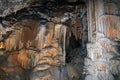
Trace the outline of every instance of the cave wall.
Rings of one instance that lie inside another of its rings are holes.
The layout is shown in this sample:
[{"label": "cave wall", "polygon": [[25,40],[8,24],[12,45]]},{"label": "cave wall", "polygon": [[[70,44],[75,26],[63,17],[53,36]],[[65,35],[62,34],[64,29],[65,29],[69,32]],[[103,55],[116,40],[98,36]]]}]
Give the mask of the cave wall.
[{"label": "cave wall", "polygon": [[[44,80],[53,80],[51,79],[60,80],[84,80],[84,76],[86,80],[120,80],[120,52],[119,48],[120,40],[120,29],[119,24],[120,20],[119,15],[120,15],[119,11],[120,9],[119,4],[120,6],[119,0],[89,0],[85,2],[87,3],[82,2],[81,4],[76,4],[77,0],[66,0],[67,4],[62,3],[62,5],[58,5],[60,0],[56,3],[57,0],[50,0],[50,2],[46,3],[47,0],[40,0],[42,1],[36,0],[1,0],[0,7],[1,12],[0,15],[0,23],[1,21],[0,28],[0,58],[0,65],[1,73],[4,73],[0,79],[4,80],[7,75],[8,79],[13,80],[33,80],[37,79]],[[66,63],[66,58],[71,60]],[[87,55],[86,52],[86,47],[87,49]],[[83,69],[83,65],[84,67],[86,69]],[[74,45],[78,44],[78,46]],[[72,56],[73,57],[67,57]],[[87,7],[87,11],[86,10]],[[87,16],[86,13],[87,12]]]},{"label": "cave wall", "polygon": [[[18,80],[20,77],[20,80],[25,80],[29,78],[31,79],[30,80],[34,80],[37,78],[43,80],[44,80],[44,77],[48,79],[50,77],[52,80],[52,76],[48,72],[45,76],[44,74],[43,76],[41,72],[40,74],[39,72],[40,76],[34,75],[35,72],[36,73],[39,71],[44,71],[49,69],[55,67],[62,65],[63,65],[65,60],[64,59],[65,57],[62,51],[62,45],[61,47],[58,43],[59,38],[63,37],[63,36],[60,32],[61,28],[63,31],[64,26],[60,25],[54,25],[54,23],[48,23],[48,25],[45,25],[41,24],[34,20],[23,20],[16,23],[12,26],[10,26],[16,28],[9,34],[8,38],[1,41],[1,50],[0,55],[1,53],[1,59],[4,55],[6,58],[2,63],[1,61],[0,67],[4,72],[12,74],[11,73],[19,77],[14,77],[14,80]],[[30,73],[26,73],[25,76],[23,75],[26,79],[21,79],[23,78],[17,75],[28,71]],[[30,76],[32,77],[31,78],[28,76],[27,78],[27,75],[30,75],[30,74],[34,74]],[[52,74],[54,75],[56,74]],[[42,75],[43,77],[42,79]],[[56,29],[57,28],[59,29]],[[45,71],[44,73],[45,74]],[[46,77],[47,76],[49,77]]]},{"label": "cave wall", "polygon": [[[56,1],[49,1],[42,4],[44,1],[42,3],[42,1],[38,3],[40,4],[30,5],[22,9],[14,11],[9,12],[9,10],[5,9],[6,10],[7,10],[9,14],[5,14],[5,16],[0,17],[0,80],[38,80],[68,80],[72,79],[76,80],[81,79],[83,70],[83,57],[85,57],[86,53],[85,45],[87,41],[87,27],[86,23],[87,23],[86,11],[86,7],[84,2],[83,2],[79,4],[77,3],[71,4],[71,1],[66,3],[67,2],[57,5]],[[68,64],[66,61],[66,58],[68,61],[68,55],[72,56]]]}]

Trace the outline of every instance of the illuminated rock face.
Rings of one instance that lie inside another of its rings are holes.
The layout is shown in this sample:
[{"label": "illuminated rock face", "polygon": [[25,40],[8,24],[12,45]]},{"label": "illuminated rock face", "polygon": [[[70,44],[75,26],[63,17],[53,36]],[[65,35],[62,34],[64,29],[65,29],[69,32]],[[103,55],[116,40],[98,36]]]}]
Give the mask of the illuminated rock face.
[{"label": "illuminated rock face", "polygon": [[[78,45],[76,49],[70,49],[70,54],[75,54],[74,58],[70,60],[72,62],[68,63],[65,63],[66,57],[66,44],[69,45],[72,43],[69,43],[71,36],[76,40],[81,40],[82,36],[82,26],[81,19],[78,15],[77,17],[76,15],[79,11],[78,10],[79,4],[76,9],[78,12],[74,13],[71,13],[65,12],[61,10],[60,15],[61,13],[60,18],[57,14],[57,17],[50,17],[44,13],[45,14],[41,13],[42,17],[43,18],[39,18],[40,16],[36,19],[36,17],[34,13],[33,16],[29,15],[30,14],[28,11],[28,17],[24,17],[20,18],[17,16],[19,19],[16,21],[13,20],[13,23],[10,23],[9,19],[11,16],[8,18],[3,19],[0,26],[1,35],[0,40],[0,57],[2,57],[0,61],[0,70],[4,71],[7,75],[0,75],[1,76],[7,76],[7,79],[11,79],[14,78],[14,80],[64,80],[75,79],[75,80],[79,79],[82,74],[83,62],[83,58],[80,56],[79,51]],[[5,59],[2,59],[4,55]],[[69,25],[69,21],[71,22]],[[75,45],[73,41],[73,45]],[[21,15],[23,16],[22,12]],[[56,16],[55,12],[54,15]],[[78,67],[80,66],[81,68]]]},{"label": "illuminated rock face", "polygon": [[[14,29],[14,30],[7,39],[3,40],[0,44],[0,48],[2,49],[3,47],[6,51],[6,54],[11,55],[7,58],[6,62],[2,63],[0,67],[3,70],[8,73],[13,72],[19,72],[23,70],[24,69],[32,69],[32,72],[35,73],[39,71],[47,70],[51,68],[53,67],[51,66],[59,66],[63,64],[65,59],[62,50],[62,45],[61,47],[58,43],[58,41],[61,37],[63,40],[64,36],[65,35],[61,35],[66,33],[63,32],[62,34],[58,31],[61,29],[64,31],[64,27],[62,24],[58,24],[60,25],[60,28],[56,29],[58,27],[53,24],[55,23],[47,23],[46,21],[46,25],[41,24],[37,21],[33,20],[25,20],[18,22],[13,25],[12,27],[16,28],[20,28],[18,29]],[[54,79],[51,77],[53,76],[48,73],[48,75],[45,75],[45,77],[40,76],[43,78],[47,78],[46,79],[42,79],[40,80],[45,80],[51,78],[50,80]],[[32,79],[30,80],[34,80],[36,79]],[[58,34],[57,35],[57,36],[54,35]],[[28,76],[30,74],[29,72]],[[59,72],[58,76],[60,74]],[[60,40],[59,42],[61,42]],[[55,76],[55,73],[54,74]]]},{"label": "illuminated rock face", "polygon": [[[0,16],[0,30],[0,80],[58,80],[120,80],[120,49],[119,51],[120,44],[120,25],[119,0],[104,0],[106,1],[100,0],[92,0],[86,1],[86,5],[80,1],[76,0],[66,0],[67,4],[63,4],[57,5],[61,0],[31,0],[0,0],[0,11],[1,9]],[[7,79],[2,77],[7,76]],[[80,2],[81,4],[77,3],[76,2]],[[5,72],[6,74],[1,75]],[[12,3],[13,5],[9,7]],[[25,7],[28,8],[21,9]],[[87,54],[85,53],[87,49]],[[3,7],[3,3],[5,3]],[[86,6],[87,4],[87,10]],[[85,69],[82,68],[85,67]]]},{"label": "illuminated rock face", "polygon": [[[97,0],[94,2],[95,4],[91,1],[92,2],[89,2],[88,6],[96,10],[95,12],[89,9],[88,11],[90,19],[89,20],[93,21],[97,24],[92,23],[94,22],[89,23],[89,29],[88,33],[90,33],[89,39],[90,43],[87,44],[87,46],[88,58],[85,58],[85,63],[86,67],[84,67],[88,70],[88,74],[85,79],[86,80],[117,80],[119,79],[119,72],[117,68],[119,66],[120,62],[116,60],[113,60],[118,57],[119,57],[119,50],[117,49],[120,43],[119,42],[119,30],[120,26],[119,25],[120,17],[116,15],[120,14],[118,12],[118,5],[114,3],[109,2],[110,0],[103,1],[101,0]],[[91,11],[92,13],[94,12],[96,16],[91,15]],[[118,77],[114,77],[116,74]],[[117,3],[117,0],[116,1]]]}]

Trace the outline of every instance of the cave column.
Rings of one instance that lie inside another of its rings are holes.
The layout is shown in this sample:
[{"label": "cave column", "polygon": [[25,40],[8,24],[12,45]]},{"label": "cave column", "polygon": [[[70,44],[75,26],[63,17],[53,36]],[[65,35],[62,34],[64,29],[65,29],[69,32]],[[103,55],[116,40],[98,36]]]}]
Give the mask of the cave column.
[{"label": "cave column", "polygon": [[[115,52],[112,50],[115,50],[115,46],[114,48],[111,44],[114,43],[110,40],[110,36],[111,38],[115,39],[114,35],[111,37],[111,35],[106,34],[107,32],[107,30],[106,30],[108,26],[110,27],[109,30],[113,27],[110,20],[108,20],[112,17],[107,16],[112,14],[107,13],[106,15],[107,10],[105,8],[107,7],[104,5],[108,4],[109,0],[89,0],[87,4],[88,18],[88,39],[89,43],[87,45],[87,58],[85,58],[85,67],[89,75],[88,74],[85,78],[85,80],[114,80],[114,78],[111,72],[115,72],[111,70],[112,66],[112,65],[116,65],[118,64],[113,64],[111,60],[110,60],[113,56],[111,52]],[[114,34],[114,32],[116,31],[112,31],[107,33],[111,34],[109,33]],[[108,7],[110,7],[109,5]],[[109,10],[108,12],[110,12]]]}]

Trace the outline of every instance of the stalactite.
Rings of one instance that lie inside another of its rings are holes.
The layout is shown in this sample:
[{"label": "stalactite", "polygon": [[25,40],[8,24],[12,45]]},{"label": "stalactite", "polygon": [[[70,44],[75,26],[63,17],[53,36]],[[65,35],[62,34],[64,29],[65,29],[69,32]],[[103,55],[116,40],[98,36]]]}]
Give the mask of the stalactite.
[{"label": "stalactite", "polygon": [[13,43],[15,42],[15,38],[11,39],[13,38],[8,38],[10,39],[7,39],[5,43],[6,43],[6,50],[11,51],[16,44],[17,43]]},{"label": "stalactite", "polygon": [[[37,35],[38,23],[38,22],[34,20],[28,20],[30,19],[26,20],[22,20],[19,24],[18,22],[18,26],[21,26],[22,27],[21,30],[22,28],[20,36],[19,39],[20,37],[19,44],[20,42],[19,47],[22,48],[20,47],[21,43],[22,43],[24,47],[28,48],[33,47],[35,47],[35,40],[34,40]],[[16,25],[15,27],[17,27]]]},{"label": "stalactite", "polygon": [[[11,27],[15,29],[15,31],[13,31],[9,37],[5,40],[6,50],[10,51],[13,50],[20,49],[24,47],[25,46],[27,48],[32,46],[33,48],[35,44],[34,41],[35,38],[37,33],[37,25],[36,21],[28,20],[23,20],[23,21],[15,23],[15,24]],[[31,25],[28,23],[33,22]],[[28,36],[29,33],[30,36]]]},{"label": "stalactite", "polygon": [[63,40],[63,54],[64,60],[65,62],[66,52],[66,37],[67,27],[65,26],[63,26],[64,31],[63,36],[64,37]]},{"label": "stalactite", "polygon": [[[0,41],[2,41],[8,37],[11,31],[12,31],[14,30],[10,27],[4,27],[1,23],[0,25]],[[4,38],[4,36],[5,36],[5,37]]]},{"label": "stalactite", "polygon": [[62,26],[61,24],[56,24],[55,26],[55,30],[54,37],[58,40],[60,40],[61,34],[60,34]]},{"label": "stalactite", "polygon": [[43,46],[44,48],[45,35],[46,28],[45,25],[41,25],[39,29],[39,32],[37,38],[38,36],[38,49],[41,50],[42,50]]},{"label": "stalactite", "polygon": [[0,42],[0,49],[4,48],[5,44],[4,46],[4,42]]},{"label": "stalactite", "polygon": [[81,18],[76,17],[75,20],[74,18],[71,24],[72,29],[72,33],[73,33],[77,41],[79,38],[79,41],[82,37],[82,23],[80,19]]},{"label": "stalactite", "polygon": [[19,43],[18,43],[20,36],[20,31],[17,30],[15,31],[5,40],[5,44],[6,50],[11,51],[12,50],[16,50],[18,47]]},{"label": "stalactite", "polygon": [[46,38],[45,36],[45,42],[44,46],[47,47],[51,45],[52,40],[54,33],[55,24],[51,22],[49,24],[48,22],[47,28],[45,34]]}]

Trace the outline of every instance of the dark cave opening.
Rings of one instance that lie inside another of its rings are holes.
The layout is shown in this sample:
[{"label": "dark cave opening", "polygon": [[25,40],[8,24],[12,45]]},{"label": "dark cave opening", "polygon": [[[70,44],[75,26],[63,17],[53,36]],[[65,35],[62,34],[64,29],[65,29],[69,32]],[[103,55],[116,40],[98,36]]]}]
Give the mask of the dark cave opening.
[{"label": "dark cave opening", "polygon": [[[84,73],[84,68],[85,64],[84,66],[84,60],[87,54],[87,50],[85,46],[83,48],[82,41],[83,40],[76,40],[74,35],[70,35],[72,36],[69,38],[69,43],[70,43],[68,47],[66,44],[66,66],[70,65],[69,66],[71,65],[72,67],[76,68],[77,72],[78,75],[79,73],[79,78],[76,79],[76,78],[73,78],[73,80],[75,79],[75,80],[84,80],[85,76],[85,75],[81,73]],[[83,44],[86,45],[86,43]]]},{"label": "dark cave opening", "polygon": [[[70,63],[73,58],[78,55],[80,55],[80,51],[79,53],[81,46],[82,48],[81,40],[76,40],[74,35],[72,33],[72,35],[69,39],[69,43],[71,43],[67,46],[66,47],[66,63]],[[76,52],[75,50],[76,48]],[[77,50],[78,48],[78,52]]]}]

